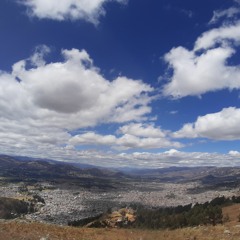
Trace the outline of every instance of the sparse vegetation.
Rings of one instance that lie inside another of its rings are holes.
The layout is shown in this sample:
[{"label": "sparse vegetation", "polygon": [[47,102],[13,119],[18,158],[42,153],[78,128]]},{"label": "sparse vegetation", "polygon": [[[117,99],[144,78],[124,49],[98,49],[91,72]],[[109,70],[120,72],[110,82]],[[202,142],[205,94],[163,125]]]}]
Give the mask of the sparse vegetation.
[{"label": "sparse vegetation", "polygon": [[106,228],[102,229],[67,227],[63,227],[49,224],[33,223],[28,223],[21,220],[0,222],[0,240],[38,240],[42,239],[54,240],[58,240],[62,239],[67,240],[114,240],[112,239],[121,240],[193,240],[214,240],[218,239],[225,240],[231,239],[232,240],[240,240],[240,232],[238,227],[237,216],[240,212],[240,204],[236,204],[223,208],[223,215],[229,215],[229,222],[214,226],[199,226],[192,228],[190,227],[172,230],[151,230],[129,229],[112,229]]},{"label": "sparse vegetation", "polygon": [[[239,240],[240,236],[239,229],[233,226],[227,226],[222,225],[212,226],[208,227],[200,226],[193,228],[185,228],[173,230],[148,230],[126,229],[111,229],[107,228],[101,229],[65,227],[47,224],[35,223],[13,222],[8,222],[6,223],[0,223],[0,240],[4,240],[8,239],[15,240],[37,240],[41,239],[56,240],[64,239],[65,240],[126,240],[194,240],[214,240],[218,239],[225,240],[231,239],[232,240]],[[225,232],[227,230],[230,232]]]},{"label": "sparse vegetation", "polygon": [[207,225],[209,224],[214,226],[217,224],[222,223],[223,219],[222,211],[221,207],[212,205],[212,204],[207,202],[203,204],[197,204],[192,207],[191,204],[186,206],[181,206],[169,208],[163,208],[155,210],[156,209],[141,209],[137,211],[137,219],[134,226],[138,228],[159,229],[167,229],[165,228],[173,229],[185,227],[191,227],[201,225]]},{"label": "sparse vegetation", "polygon": [[22,200],[13,199],[9,198],[0,198],[0,218],[6,219],[10,219],[15,218],[21,215],[21,214],[25,214],[29,212],[31,207],[30,204]]},{"label": "sparse vegetation", "polygon": [[35,212],[37,209],[36,204],[40,202],[43,204],[45,204],[44,199],[39,196],[36,193],[33,197],[26,199],[16,199],[12,198],[0,197],[0,219],[13,219],[22,216],[26,214]]}]

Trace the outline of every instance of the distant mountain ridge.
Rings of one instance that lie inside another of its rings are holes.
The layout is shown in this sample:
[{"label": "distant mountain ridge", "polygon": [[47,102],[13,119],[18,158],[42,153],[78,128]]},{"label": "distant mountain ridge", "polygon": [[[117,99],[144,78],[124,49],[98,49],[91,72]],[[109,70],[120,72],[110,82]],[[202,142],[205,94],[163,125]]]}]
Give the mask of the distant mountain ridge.
[{"label": "distant mountain ridge", "polygon": [[81,168],[68,163],[61,162],[47,159],[39,159],[19,157],[15,157],[4,155],[0,155],[0,177],[6,178],[13,182],[19,182],[23,181],[27,182],[50,181],[57,183],[72,183],[81,184],[85,187],[86,186],[90,187],[96,185],[110,187],[107,179],[113,178],[114,179],[128,177],[121,172],[104,169],[91,166],[91,168]]},{"label": "distant mountain ridge", "polygon": [[89,178],[93,182],[97,183],[99,178],[107,184],[108,180],[107,179],[128,179],[128,178],[135,179],[145,179],[149,181],[174,182],[180,182],[197,180],[202,182],[203,185],[218,185],[225,184],[233,186],[238,186],[240,183],[240,168],[234,167],[224,167],[220,168],[214,167],[175,167],[151,169],[117,168],[116,169],[110,168],[109,169],[91,165],[78,163],[64,162],[48,159],[33,158],[29,157],[16,156],[0,155],[0,176],[2,177],[11,178],[16,181],[27,180],[46,180],[54,181],[60,179],[67,179],[70,181],[79,181],[79,179],[89,182]]}]

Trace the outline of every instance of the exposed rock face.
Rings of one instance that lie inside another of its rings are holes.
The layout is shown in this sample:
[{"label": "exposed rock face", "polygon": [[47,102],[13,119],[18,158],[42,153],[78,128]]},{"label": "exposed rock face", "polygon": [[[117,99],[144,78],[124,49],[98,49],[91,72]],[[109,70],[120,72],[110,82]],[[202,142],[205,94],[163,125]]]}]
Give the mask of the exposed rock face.
[{"label": "exposed rock face", "polygon": [[121,227],[125,227],[130,226],[134,221],[135,223],[136,217],[135,212],[130,208],[123,208],[121,209],[108,214],[104,215],[98,219],[94,221],[87,224],[86,227],[108,227],[112,228]]}]

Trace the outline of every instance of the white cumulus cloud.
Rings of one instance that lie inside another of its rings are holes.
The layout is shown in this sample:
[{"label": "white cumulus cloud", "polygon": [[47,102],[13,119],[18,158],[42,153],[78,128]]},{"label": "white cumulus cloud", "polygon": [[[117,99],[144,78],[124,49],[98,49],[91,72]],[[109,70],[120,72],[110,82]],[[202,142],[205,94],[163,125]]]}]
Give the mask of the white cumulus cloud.
[{"label": "white cumulus cloud", "polygon": [[171,149],[164,152],[155,153],[145,152],[135,152],[131,154],[119,154],[118,156],[121,164],[126,164],[130,166],[142,168],[142,167],[147,168],[159,168],[175,166],[183,167],[210,166],[224,167],[225,166],[239,166],[240,159],[238,154],[238,156],[230,154],[209,153],[205,152],[189,152],[179,151],[175,149]]},{"label": "white cumulus cloud", "polygon": [[240,13],[240,11],[239,7],[230,7],[230,8],[222,10],[218,10],[214,11],[213,16],[209,23],[210,24],[214,24],[218,22],[219,20],[227,18],[228,19],[234,18],[234,17]]},{"label": "white cumulus cloud", "polygon": [[230,152],[229,150],[229,155],[233,156],[240,157],[240,152],[239,151],[231,150]]},{"label": "white cumulus cloud", "polygon": [[19,0],[23,5],[27,6],[29,15],[37,17],[40,19],[51,19],[61,21],[70,19],[72,20],[83,19],[90,22],[94,24],[98,24],[99,18],[100,16],[105,14],[104,5],[105,3],[113,1],[115,2],[124,3],[127,1],[125,0],[57,0],[59,1],[53,0]]},{"label": "white cumulus cloud", "polygon": [[217,91],[223,89],[240,89],[240,69],[239,65],[232,65],[228,64],[229,60],[238,53],[237,47],[239,46],[240,40],[240,21],[224,25],[218,28],[212,29],[202,34],[196,41],[193,50],[189,50],[181,46],[174,48],[163,57],[173,71],[168,83],[163,86],[163,95],[175,98],[181,98],[187,96],[198,96],[211,91]]},{"label": "white cumulus cloud", "polygon": [[240,108],[230,107],[222,109],[222,111],[215,113],[208,114],[204,116],[201,116],[197,118],[196,122],[192,123],[185,124],[181,129],[173,134],[174,137],[179,138],[195,138],[200,137],[217,140],[240,140],[240,131],[239,127],[240,115]]},{"label": "white cumulus cloud", "polygon": [[[21,60],[13,65],[12,72],[8,72],[0,71],[0,137],[1,139],[0,148],[5,150],[9,153],[33,153],[50,151],[56,148],[68,146],[69,142],[72,137],[69,132],[88,127],[94,127],[103,123],[118,123],[122,124],[131,121],[140,121],[147,118],[147,114],[151,112],[150,102],[154,99],[150,96],[155,89],[139,80],[134,80],[122,76],[110,81],[106,79],[100,74],[100,70],[93,65],[93,61],[85,50],[61,50],[65,61],[46,63],[43,56],[50,51],[46,46],[42,46],[42,53],[39,47],[36,52],[26,60]],[[100,141],[111,142],[111,137],[104,137]],[[87,140],[91,139],[90,133]]]},{"label": "white cumulus cloud", "polygon": [[70,144],[75,146],[82,145],[102,145],[109,146],[114,149],[123,150],[134,149],[138,148],[145,149],[157,149],[173,147],[178,148],[183,147],[182,143],[171,141],[166,133],[159,128],[154,127],[153,125],[149,125],[138,123],[130,123],[132,124],[125,125],[119,128],[118,133],[122,136],[108,135],[103,135],[97,134],[93,132],[89,132],[81,134],[76,135],[71,138],[69,142]]},{"label": "white cumulus cloud", "polygon": [[195,51],[203,49],[208,49],[218,44],[227,45],[231,45],[231,42],[236,43],[234,44],[239,45],[240,37],[240,22],[238,21],[230,24],[224,25],[218,28],[215,28],[203,33],[197,40],[195,43],[194,51],[195,49]]},{"label": "white cumulus cloud", "polygon": [[157,128],[152,124],[133,123],[132,123],[128,124],[121,127],[120,126],[119,133],[125,134],[129,134],[140,137],[146,137],[159,138],[164,137],[166,136],[166,132],[165,132],[159,128]]}]

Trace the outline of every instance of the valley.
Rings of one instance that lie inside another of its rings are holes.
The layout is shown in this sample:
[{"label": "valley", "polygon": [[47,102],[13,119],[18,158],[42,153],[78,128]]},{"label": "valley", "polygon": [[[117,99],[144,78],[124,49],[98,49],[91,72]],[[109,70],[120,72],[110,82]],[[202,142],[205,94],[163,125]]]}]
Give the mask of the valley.
[{"label": "valley", "polygon": [[30,159],[21,160],[8,156],[2,156],[0,163],[1,167],[0,192],[1,197],[25,200],[31,199],[35,194],[45,201],[43,202],[36,202],[35,211],[22,216],[25,220],[57,224],[63,225],[67,225],[71,222],[100,215],[110,209],[119,209],[123,207],[138,206],[143,206],[149,208],[167,207],[208,202],[217,197],[221,196],[230,197],[239,195],[239,183],[240,169],[236,168],[178,168],[137,170],[129,172],[122,172],[115,170],[92,167],[85,169],[68,164],[53,161]]}]

